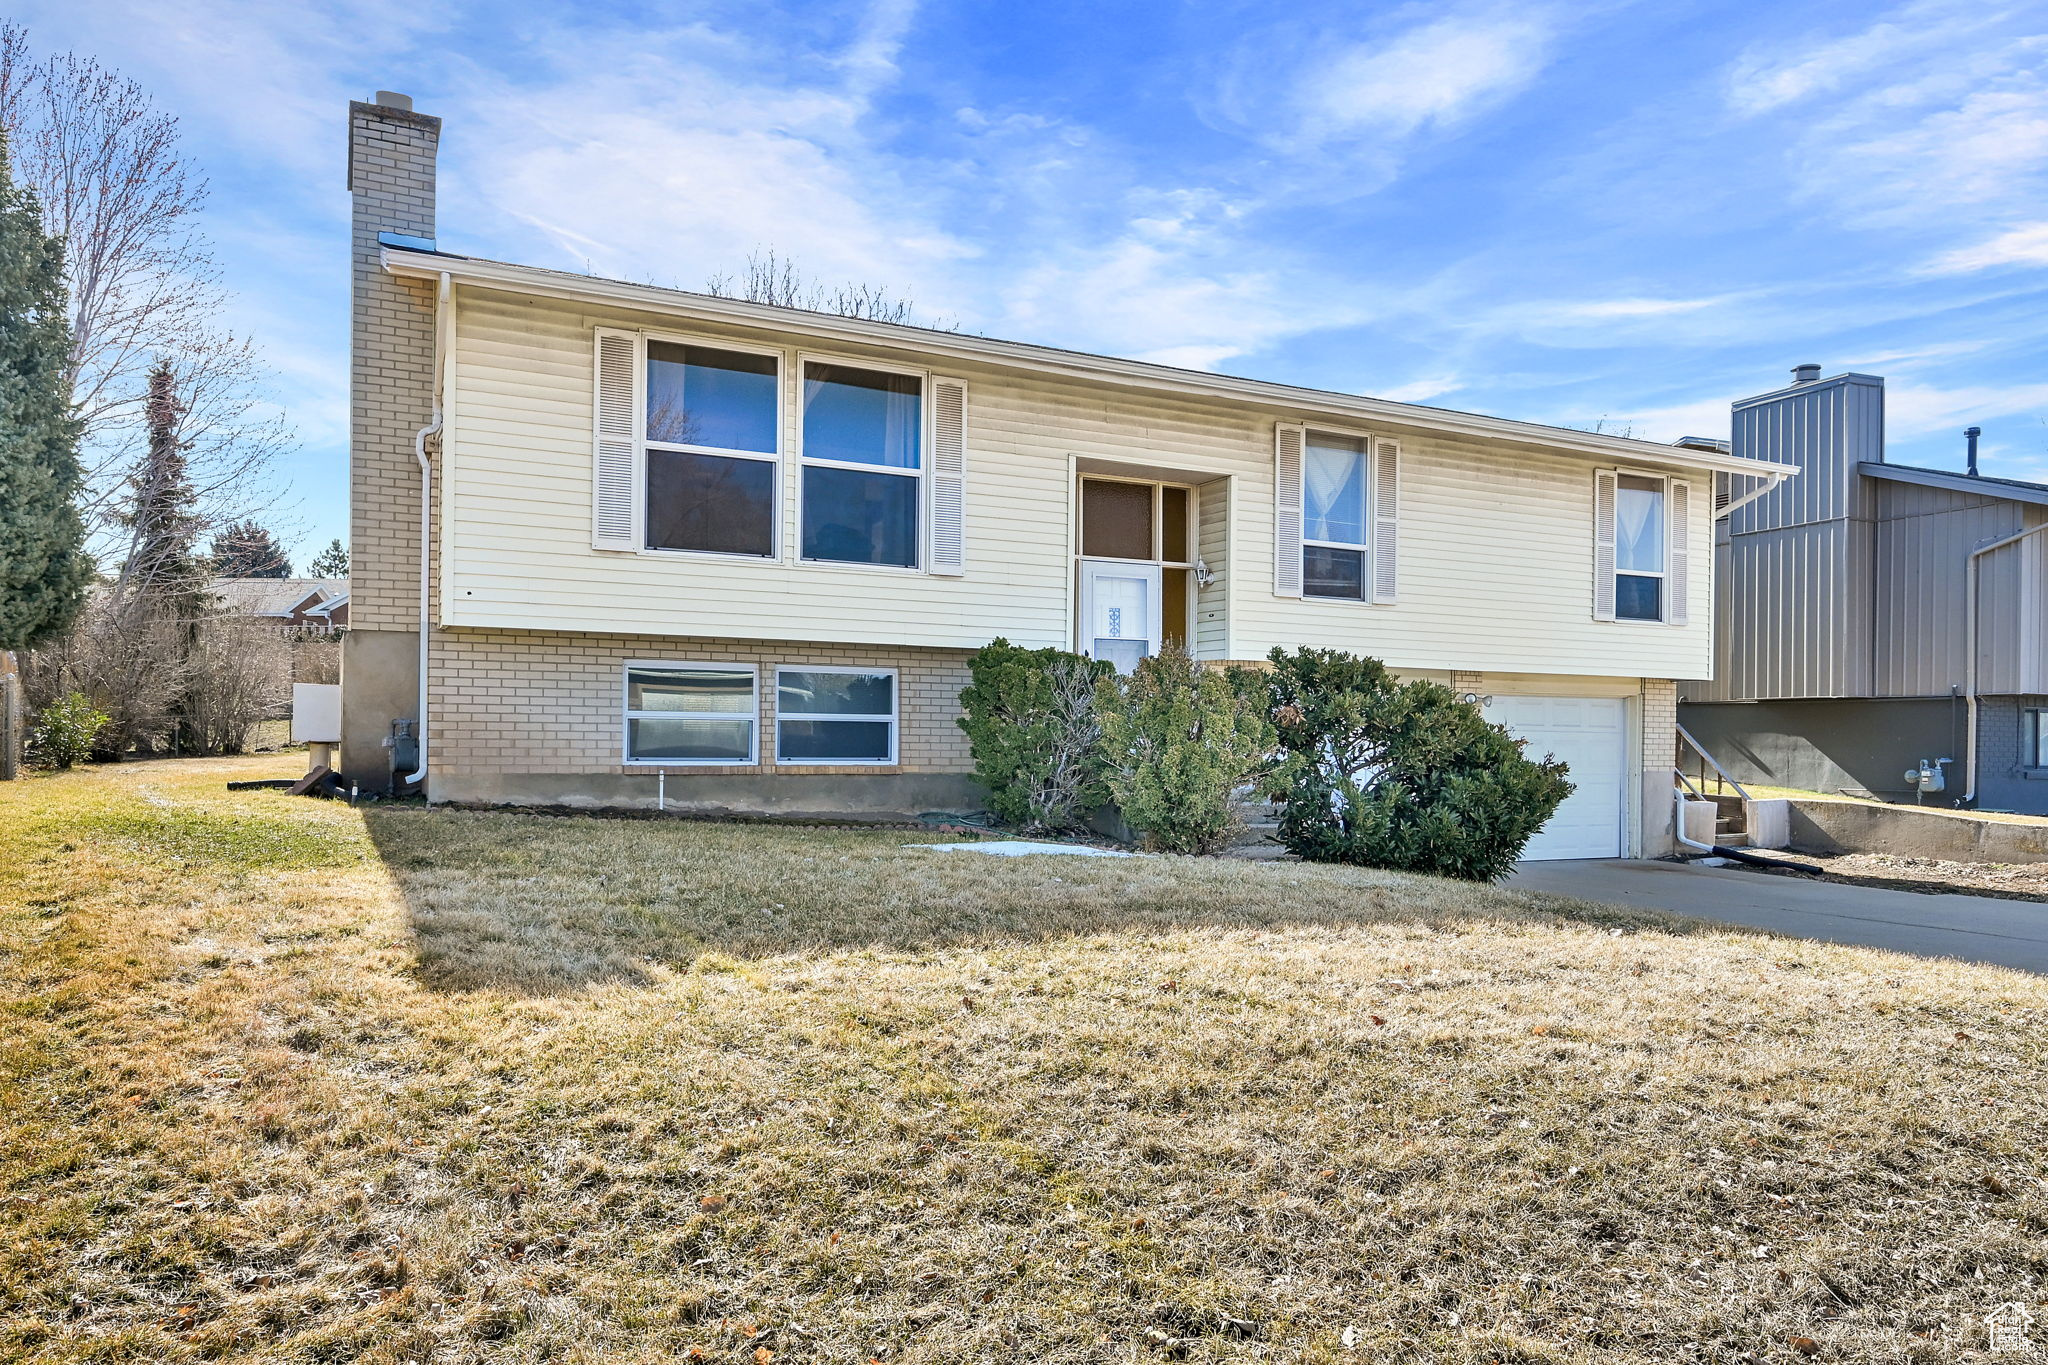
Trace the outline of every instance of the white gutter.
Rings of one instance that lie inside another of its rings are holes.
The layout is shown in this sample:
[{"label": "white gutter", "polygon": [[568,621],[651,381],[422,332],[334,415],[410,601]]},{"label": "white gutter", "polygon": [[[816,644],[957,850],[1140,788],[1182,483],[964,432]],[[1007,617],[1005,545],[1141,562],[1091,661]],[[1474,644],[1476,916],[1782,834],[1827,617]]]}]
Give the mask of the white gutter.
[{"label": "white gutter", "polygon": [[1232,399],[1327,416],[1362,418],[1484,438],[1505,439],[1629,462],[1784,479],[1797,471],[1778,463],[1451,410],[1332,392],[900,324],[888,324],[504,263],[384,246],[381,263],[394,276],[422,279],[454,277],[464,284],[587,303],[597,301],[669,315],[777,330],[823,334],[843,341],[982,362],[1008,368],[1212,398]]},{"label": "white gutter", "polygon": [[430,600],[432,500],[432,465],[425,446],[430,437],[438,436],[443,428],[444,365],[450,362],[452,347],[447,345],[446,330],[451,317],[452,280],[449,271],[439,273],[435,316],[431,422],[415,433],[415,452],[421,476],[420,511],[419,630],[417,721],[416,743],[419,767],[399,780],[402,787],[420,783],[423,789],[428,769],[428,677],[431,615]]},{"label": "white gutter", "polygon": [[1967,560],[1966,649],[1966,717],[1967,733],[1966,790],[1961,800],[1966,806],[1976,799],[1979,756],[1977,627],[1978,619],[1980,576],[1979,558],[2048,530],[2048,522],[1992,542],[1970,551]]},{"label": "white gutter", "polygon": [[1781,470],[1780,472],[1763,476],[1767,480],[1759,487],[1752,490],[1739,499],[1733,499],[1727,506],[1716,513],[1716,519],[1727,517],[1777,488],[1799,470]]}]

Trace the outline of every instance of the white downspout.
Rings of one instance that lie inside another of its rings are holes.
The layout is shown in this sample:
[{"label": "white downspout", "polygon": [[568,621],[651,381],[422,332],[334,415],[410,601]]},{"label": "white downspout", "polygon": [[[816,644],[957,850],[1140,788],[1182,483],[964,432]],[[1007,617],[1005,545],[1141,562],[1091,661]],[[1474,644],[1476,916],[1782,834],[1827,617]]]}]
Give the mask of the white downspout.
[{"label": "white downspout", "polygon": [[432,464],[427,452],[427,440],[440,434],[443,428],[444,365],[449,357],[445,334],[452,311],[450,304],[452,292],[451,275],[445,271],[440,274],[435,311],[431,422],[415,433],[415,452],[421,479],[420,506],[419,633],[417,720],[416,746],[419,766],[401,779],[400,787],[418,784],[424,787],[428,766],[428,678],[431,611]]},{"label": "white downspout", "polygon": [[1971,551],[1967,559],[1966,650],[1966,724],[1967,728],[1966,787],[1961,803],[1968,805],[1976,799],[1979,757],[1977,629],[1980,579],[1980,557],[2048,530],[2048,522],[1992,542]]},{"label": "white downspout", "polygon": [[1761,475],[1766,481],[1759,487],[1752,490],[1738,499],[1734,499],[1725,507],[1718,510],[1715,515],[1717,520],[1729,516],[1777,488],[1797,471]]}]

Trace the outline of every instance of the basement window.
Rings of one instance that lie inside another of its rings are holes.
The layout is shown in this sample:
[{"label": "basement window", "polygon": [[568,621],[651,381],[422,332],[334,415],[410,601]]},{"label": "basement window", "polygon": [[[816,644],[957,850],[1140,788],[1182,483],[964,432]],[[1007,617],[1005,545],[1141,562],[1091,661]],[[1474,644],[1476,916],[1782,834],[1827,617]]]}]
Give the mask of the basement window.
[{"label": "basement window", "polygon": [[699,764],[750,765],[757,761],[758,678],[755,668],[746,665],[653,662],[627,664],[625,674],[625,763],[667,766]]},{"label": "basement window", "polygon": [[2021,763],[2023,767],[2048,770],[2048,708],[2027,708],[2022,711],[2022,742]]},{"label": "basement window", "polygon": [[894,764],[897,756],[897,676],[894,671],[833,668],[780,669],[777,674],[777,761],[786,764]]}]

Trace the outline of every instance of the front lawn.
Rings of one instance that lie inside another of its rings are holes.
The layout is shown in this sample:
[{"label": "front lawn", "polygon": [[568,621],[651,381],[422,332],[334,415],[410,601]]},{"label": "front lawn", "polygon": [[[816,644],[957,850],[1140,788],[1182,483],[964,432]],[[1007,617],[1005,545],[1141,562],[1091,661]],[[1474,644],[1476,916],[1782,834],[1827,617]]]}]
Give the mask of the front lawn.
[{"label": "front lawn", "polygon": [[917,834],[384,809],[222,790],[291,759],[142,763],[0,785],[0,1360],[945,1362],[1954,1360],[1984,1347],[1981,1315],[2005,1301],[2048,1299],[2048,984],[2013,972],[1728,932],[1434,880],[1278,863],[994,857],[904,849]]}]

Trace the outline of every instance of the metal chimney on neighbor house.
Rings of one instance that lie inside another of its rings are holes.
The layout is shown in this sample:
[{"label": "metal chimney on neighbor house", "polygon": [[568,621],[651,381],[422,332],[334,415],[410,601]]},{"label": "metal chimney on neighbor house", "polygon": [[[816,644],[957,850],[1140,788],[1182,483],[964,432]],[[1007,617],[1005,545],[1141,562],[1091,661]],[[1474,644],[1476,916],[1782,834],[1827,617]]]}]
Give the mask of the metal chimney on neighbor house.
[{"label": "metal chimney on neighbor house", "polygon": [[1822,366],[1813,362],[1795,366],[1792,371],[1794,385],[1802,385],[1815,383],[1821,378]]},{"label": "metal chimney on neighbor house", "polygon": [[1979,477],[1978,452],[1978,440],[1981,434],[1981,427],[1971,426],[1964,431],[1967,440],[1966,471],[1969,477]]}]

